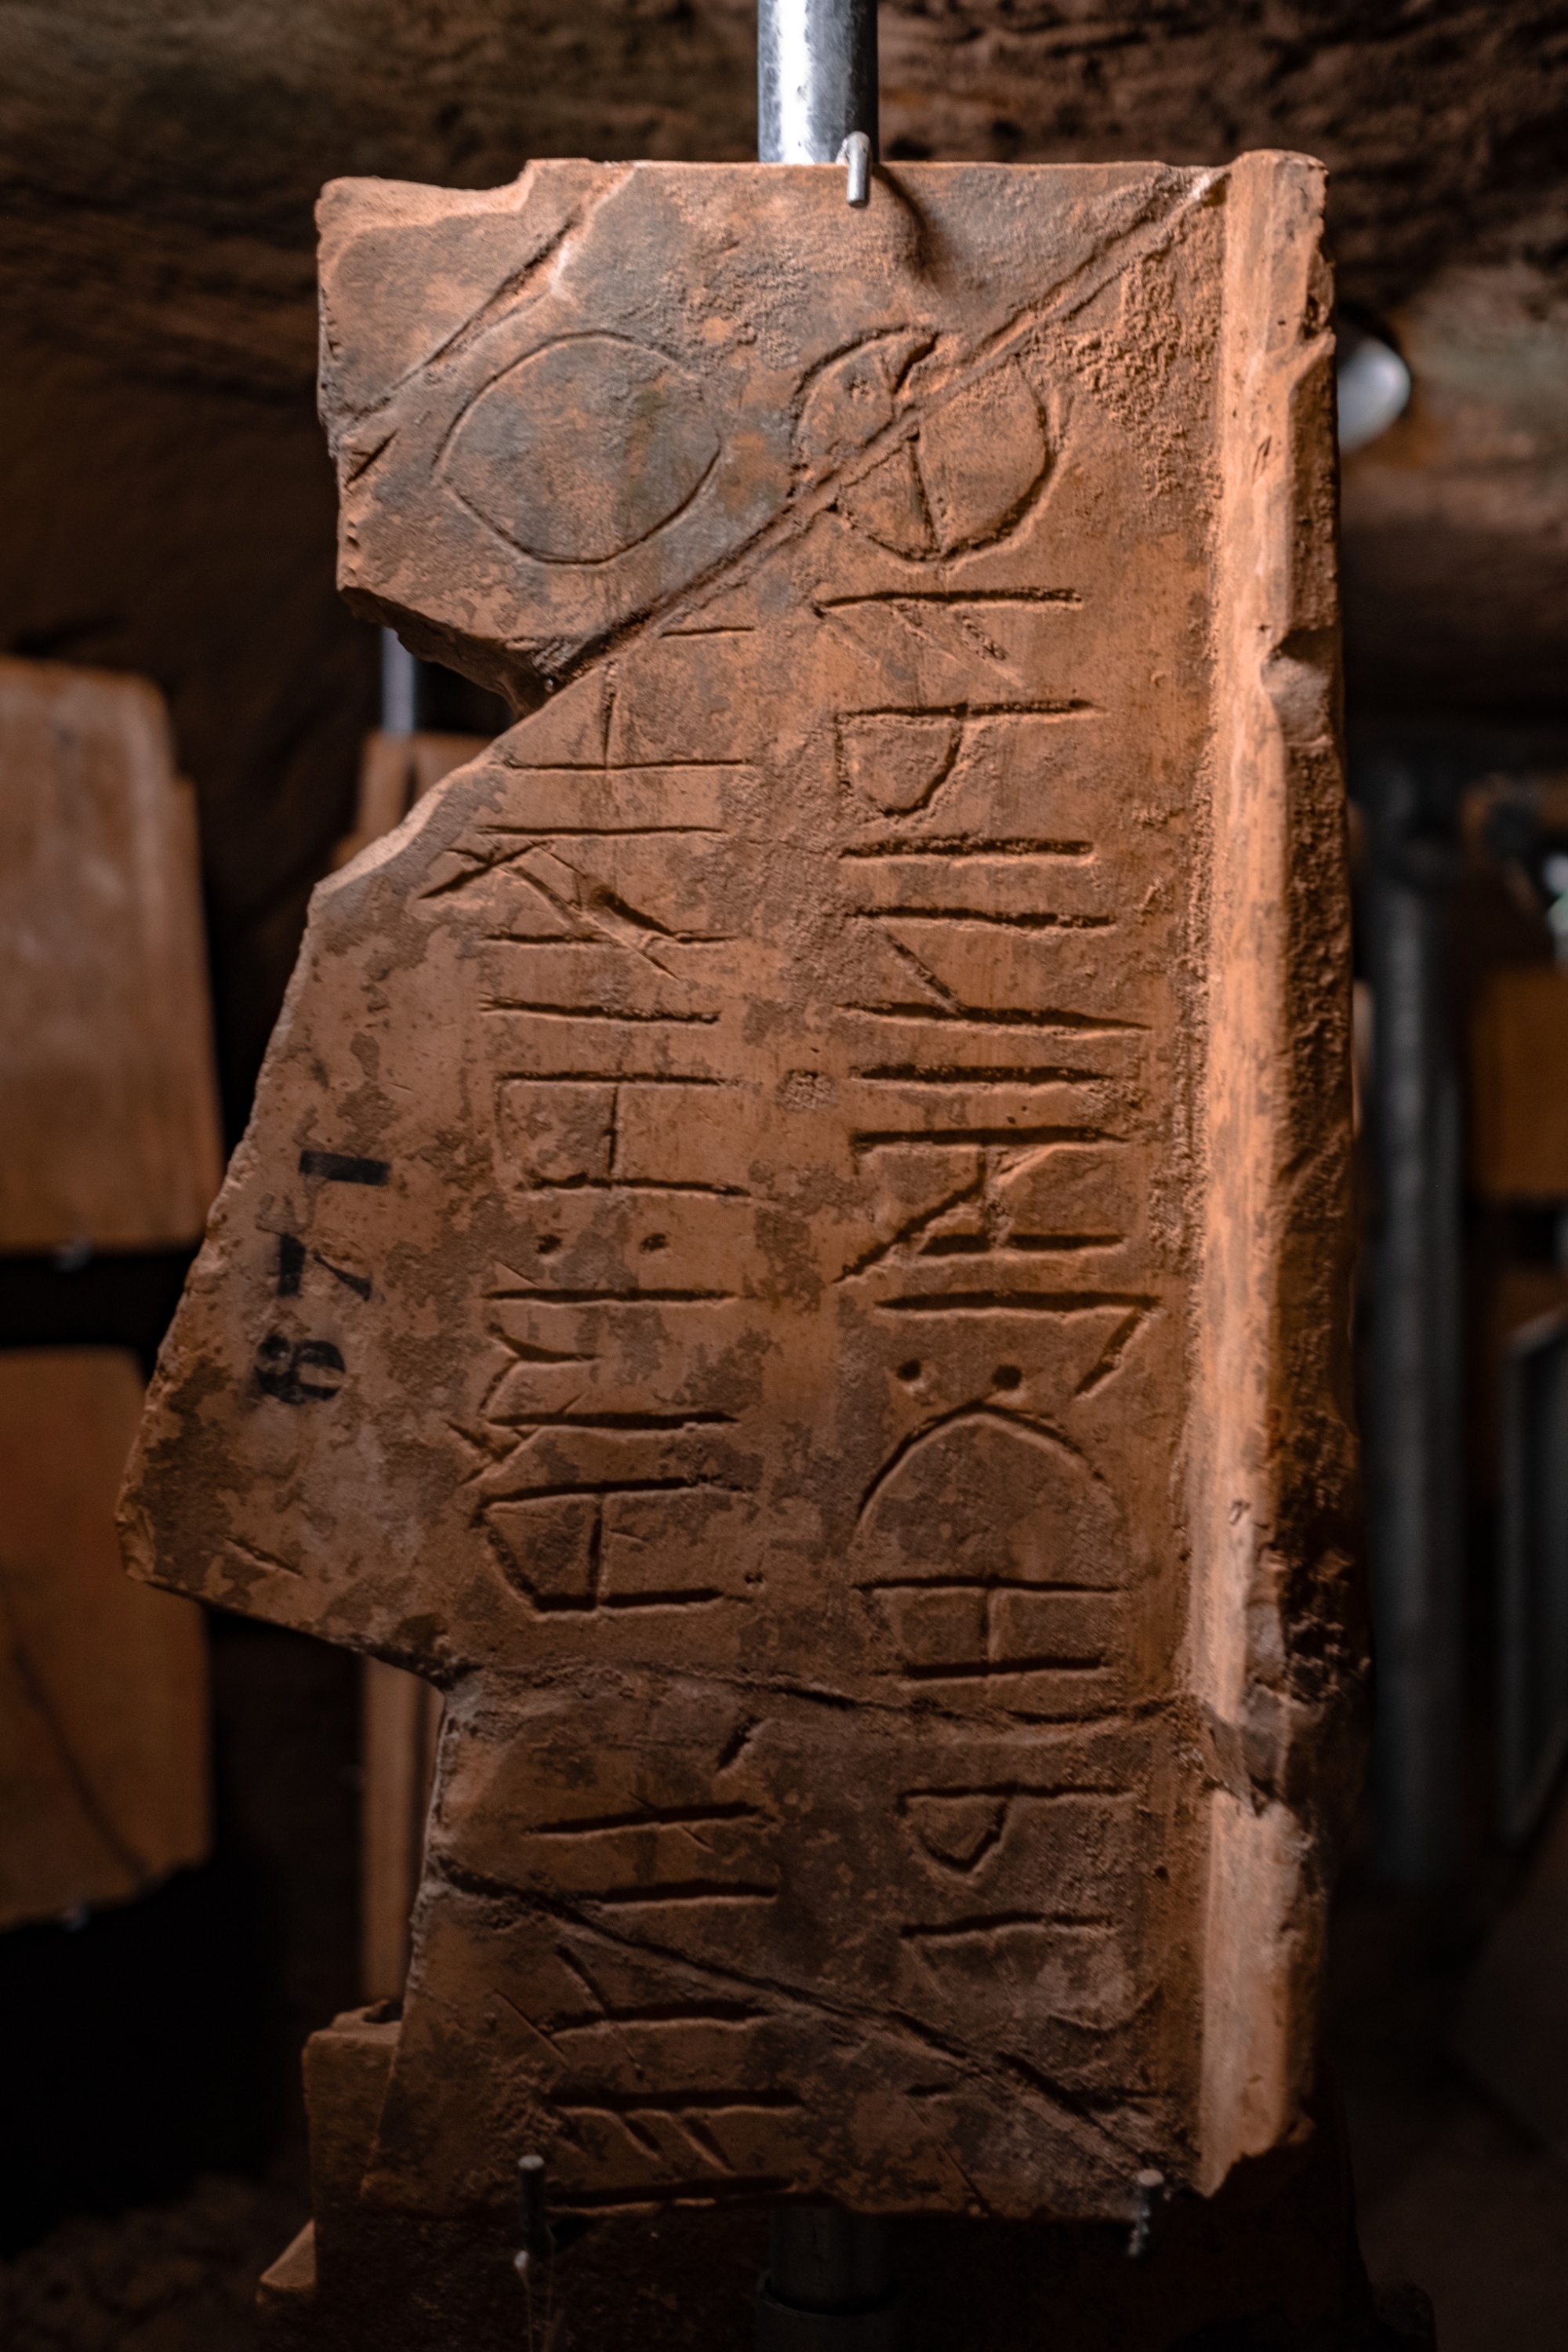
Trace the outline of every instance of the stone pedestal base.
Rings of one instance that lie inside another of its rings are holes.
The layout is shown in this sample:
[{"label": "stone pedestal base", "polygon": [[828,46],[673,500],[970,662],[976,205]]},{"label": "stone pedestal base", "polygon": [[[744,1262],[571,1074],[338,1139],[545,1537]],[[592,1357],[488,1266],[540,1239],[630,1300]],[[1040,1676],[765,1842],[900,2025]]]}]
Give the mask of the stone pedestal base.
[{"label": "stone pedestal base", "polygon": [[[756,2286],[769,2262],[768,2206],[669,2208],[598,2221],[538,2275],[530,2303],[513,2265],[518,2223],[510,2210],[440,2218],[372,2207],[359,2194],[399,2035],[387,2006],[344,2014],[306,2051],[315,2218],[265,2275],[259,2288],[265,2352],[750,2352],[757,2338]],[[918,2217],[889,2225],[904,2352],[1036,2352],[1044,2345],[1088,2352],[1411,2352],[1429,2343],[1417,2299],[1378,2316],[1357,2250],[1347,2153],[1327,2099],[1304,2146],[1238,2168],[1213,2200],[1181,2193],[1153,2211],[1144,2252],[1131,2259],[1126,2230]]]}]

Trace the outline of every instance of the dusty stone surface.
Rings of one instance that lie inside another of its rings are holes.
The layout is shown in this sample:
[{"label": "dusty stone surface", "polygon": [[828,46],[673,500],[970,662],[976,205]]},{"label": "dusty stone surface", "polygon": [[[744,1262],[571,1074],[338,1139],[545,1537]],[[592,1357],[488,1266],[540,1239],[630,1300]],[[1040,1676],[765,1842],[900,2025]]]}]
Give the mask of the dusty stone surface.
[{"label": "dusty stone surface", "polygon": [[6,1013],[0,1063],[0,1121],[9,1140],[0,1162],[0,1248],[28,1252],[82,1241],[97,1247],[154,1247],[195,1240],[216,1191],[221,1169],[205,959],[194,794],[174,774],[166,709],[149,682],[46,663],[0,659],[0,990]]},{"label": "dusty stone surface", "polygon": [[189,1603],[136,1588],[122,1575],[113,1520],[115,1496],[142,1404],[135,1360],[117,1349],[6,1349],[0,1359],[0,1928],[130,1898],[205,1854],[208,1840],[206,1669],[202,1613]]},{"label": "dusty stone surface", "polygon": [[545,2152],[558,2204],[587,2212],[803,2191],[885,2210],[1127,2219],[1140,2166],[1204,2189],[1302,2127],[1329,1827],[1350,1770],[1349,1442],[1342,1408],[1348,1097],[1326,279],[1316,167],[1266,154],[1226,170],[900,168],[850,216],[835,173],[558,164],[479,195],[371,183],[330,190],[323,211],[323,392],[342,487],[342,578],[358,608],[539,708],[322,890],[257,1106],[160,1369],[125,1521],[142,1573],[427,1673],[448,1695],[411,1987],[362,2186],[371,2204],[447,2216],[502,2207],[517,2154]]}]

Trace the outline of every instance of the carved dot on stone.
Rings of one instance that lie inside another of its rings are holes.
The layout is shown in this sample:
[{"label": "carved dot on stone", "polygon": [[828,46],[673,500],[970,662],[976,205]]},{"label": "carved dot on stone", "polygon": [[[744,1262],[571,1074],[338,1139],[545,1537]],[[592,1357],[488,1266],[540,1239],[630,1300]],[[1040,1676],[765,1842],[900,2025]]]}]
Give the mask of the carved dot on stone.
[{"label": "carved dot on stone", "polygon": [[900,1367],[896,1375],[900,1380],[907,1383],[912,1383],[921,1378],[922,1367],[919,1361],[911,1360]]},{"label": "carved dot on stone", "polygon": [[1016,1390],[1021,1385],[1023,1374],[1019,1367],[1007,1363],[997,1368],[994,1374],[993,1384],[996,1389],[1006,1391]]},{"label": "carved dot on stone", "polygon": [[549,562],[601,562],[631,549],[673,518],[693,498],[719,455],[719,436],[704,411],[697,379],[657,351],[618,336],[599,333],[572,337],[532,353],[498,377],[473,403],[454,436],[444,470],[451,489],[487,524],[521,551]]},{"label": "carved dot on stone", "polygon": [[641,1244],[642,1251],[647,1254],[653,1254],[664,1251],[668,1247],[668,1238],[665,1234],[656,1233],[646,1237]]},{"label": "carved dot on stone", "polygon": [[541,1255],[552,1255],[559,1249],[561,1245],[559,1237],[554,1235],[543,1235],[538,1241],[536,1246],[537,1254]]}]

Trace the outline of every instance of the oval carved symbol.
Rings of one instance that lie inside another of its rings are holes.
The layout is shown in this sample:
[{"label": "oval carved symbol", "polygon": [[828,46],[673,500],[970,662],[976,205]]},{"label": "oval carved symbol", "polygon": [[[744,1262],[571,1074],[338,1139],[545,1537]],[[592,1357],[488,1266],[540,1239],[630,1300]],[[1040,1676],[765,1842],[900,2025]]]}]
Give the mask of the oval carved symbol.
[{"label": "oval carved symbol", "polygon": [[645,540],[689,504],[715,462],[720,445],[694,377],[657,351],[609,334],[587,334],[544,347],[505,372],[473,402],[452,439],[445,469],[453,489],[485,522],[524,552],[551,562],[604,562]]}]

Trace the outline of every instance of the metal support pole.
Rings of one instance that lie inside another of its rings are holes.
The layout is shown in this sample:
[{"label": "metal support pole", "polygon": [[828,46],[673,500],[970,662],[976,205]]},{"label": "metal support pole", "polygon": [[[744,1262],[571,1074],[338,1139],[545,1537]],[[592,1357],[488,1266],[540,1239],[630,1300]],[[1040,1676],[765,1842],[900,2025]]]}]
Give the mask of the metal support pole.
[{"label": "metal support pole", "polygon": [[[848,202],[858,205],[868,199],[868,167],[879,152],[876,0],[758,0],[758,159],[763,163],[848,164]],[[826,2205],[779,2207],[771,2219],[770,2270],[758,2287],[757,2352],[894,2352],[898,2338],[896,2289],[884,2223]]]},{"label": "metal support pole", "polygon": [[420,663],[405,647],[394,631],[384,627],[381,634],[382,661],[381,727],[384,732],[396,736],[415,733],[418,723],[419,679]]},{"label": "metal support pole", "polygon": [[770,2270],[758,2289],[757,2352],[896,2352],[900,2333],[896,2284],[886,2223],[826,2205],[778,2207],[771,2219]]},{"label": "metal support pole", "polygon": [[879,121],[876,0],[758,0],[758,159],[763,163],[833,163],[840,161],[846,142],[858,133],[868,140],[870,158],[878,156]]},{"label": "metal support pole", "polygon": [[1373,1006],[1373,1114],[1379,1215],[1373,1277],[1367,1471],[1377,1691],[1373,1776],[1378,1865],[1384,1875],[1405,1885],[1435,1883],[1453,1866],[1463,1725],[1460,1115],[1450,1000],[1449,894],[1458,871],[1444,780],[1417,757],[1383,753],[1357,766],[1357,788],[1370,820],[1363,914]]},{"label": "metal support pole", "polygon": [[[862,205],[868,196],[868,167],[879,152],[879,106],[876,0],[758,0],[758,159],[765,163],[847,163],[848,201]],[[758,2288],[758,2352],[893,2352],[898,2334],[896,2291],[884,2224],[827,2205],[779,2207],[772,2216],[770,2269]]]}]

